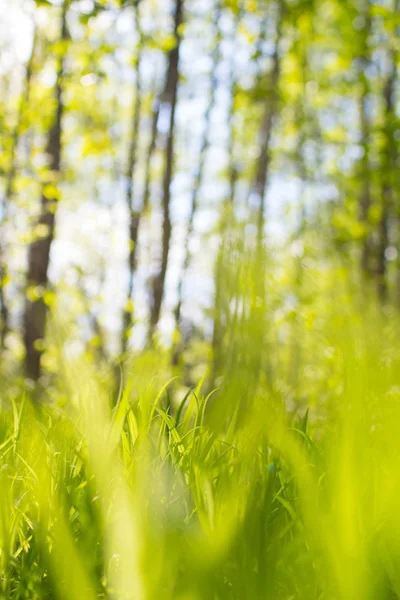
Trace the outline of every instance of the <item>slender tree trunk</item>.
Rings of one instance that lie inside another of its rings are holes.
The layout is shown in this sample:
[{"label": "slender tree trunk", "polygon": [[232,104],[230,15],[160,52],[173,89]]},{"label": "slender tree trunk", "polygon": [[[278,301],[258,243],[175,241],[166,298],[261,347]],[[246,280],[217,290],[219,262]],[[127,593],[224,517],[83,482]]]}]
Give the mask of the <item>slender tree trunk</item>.
[{"label": "slender tree trunk", "polygon": [[[362,144],[364,151],[362,159],[362,189],[360,197],[360,220],[368,228],[369,216],[369,212],[371,204],[371,194],[369,174],[369,123],[365,108],[366,102],[366,97],[364,93],[360,100],[361,130],[362,128]],[[370,239],[369,232],[367,231],[362,245],[361,262],[361,269],[367,275],[370,271]]]},{"label": "slender tree trunk", "polygon": [[149,206],[150,200],[151,175],[152,159],[156,147],[157,139],[157,131],[161,102],[161,98],[156,98],[153,104],[152,121],[150,142],[148,147],[146,159],[145,174],[145,180],[143,198],[143,212],[147,212]]},{"label": "slender tree trunk", "polygon": [[163,101],[169,106],[169,123],[165,155],[165,163],[163,180],[162,199],[163,224],[162,229],[162,248],[160,269],[153,282],[152,295],[152,301],[150,319],[150,328],[149,335],[151,340],[159,321],[164,292],[169,253],[172,228],[170,214],[170,200],[171,184],[173,175],[174,155],[175,127],[175,117],[176,113],[179,71],[179,59],[181,39],[181,34],[180,27],[182,23],[183,11],[183,0],[176,0],[174,22],[174,34],[176,41],[175,47],[171,51],[169,55],[166,84],[163,96]]},{"label": "slender tree trunk", "polygon": [[[228,160],[228,182],[229,184],[228,193],[224,201],[222,219],[222,239],[215,266],[215,285],[213,315],[212,354],[211,382],[214,383],[215,379],[218,374],[219,370],[223,331],[221,316],[221,310],[222,296],[221,283],[224,249],[224,236],[225,230],[231,222],[235,203],[236,189],[236,185],[238,177],[238,171],[235,156],[235,129],[234,125],[235,111],[235,104],[237,88],[236,65],[236,53],[233,51],[230,57],[230,72],[229,76],[230,86],[230,99],[227,117],[229,132],[227,148]],[[236,20],[232,36],[233,45],[236,40],[237,30],[241,15],[241,10],[239,16]]]},{"label": "slender tree trunk", "polygon": [[126,200],[129,216],[129,253],[128,258],[129,280],[123,315],[123,323],[121,341],[121,350],[123,355],[126,351],[132,328],[133,318],[133,305],[132,300],[137,259],[137,251],[139,234],[141,219],[143,212],[143,206],[141,209],[135,208],[134,195],[134,188],[135,172],[137,160],[137,151],[138,147],[142,100],[142,87],[141,70],[143,37],[140,25],[139,5],[135,6],[135,29],[139,37],[137,52],[136,69],[136,80],[133,109],[131,138],[128,152],[128,156],[126,178]]},{"label": "slender tree trunk", "polygon": [[[237,90],[236,62],[235,57],[235,53],[233,52],[230,58],[229,78],[230,86],[228,117],[228,124],[229,130],[228,145],[227,149],[228,153],[229,192],[225,202],[224,211],[232,211],[235,203],[236,185],[238,177],[238,169],[235,156],[235,129],[234,125],[235,115],[235,105]],[[235,23],[233,34],[233,42],[235,42],[241,13]]]},{"label": "slender tree trunk", "polygon": [[[198,166],[194,179],[191,199],[187,233],[184,248],[184,260],[178,284],[178,300],[174,311],[175,321],[175,329],[179,334],[181,331],[181,314],[183,299],[183,288],[190,262],[191,257],[190,250],[190,242],[193,235],[195,215],[197,211],[199,194],[202,185],[207,154],[210,144],[210,127],[212,114],[216,101],[216,93],[218,84],[217,73],[220,57],[220,47],[219,32],[220,20],[222,12],[219,0],[216,8],[214,25],[215,33],[215,48],[213,54],[213,64],[210,79],[210,92],[208,104],[204,117],[204,129],[200,147]],[[173,353],[173,364],[178,365],[182,347],[181,343],[178,342]]]},{"label": "slender tree trunk", "polygon": [[[370,161],[369,157],[371,125],[367,109],[367,98],[369,91],[368,77],[366,73],[370,60],[370,54],[368,46],[371,27],[370,4],[370,0],[365,0],[363,16],[365,20],[362,43],[362,50],[360,58],[360,77],[362,84],[362,91],[359,100],[360,130],[361,128],[361,143],[363,150],[363,154],[361,162],[361,174],[362,180],[359,207],[360,220],[368,229],[369,219],[369,212],[371,203]],[[370,271],[370,255],[371,249],[370,236],[367,230],[362,246],[361,257],[361,268],[363,273],[368,274]]]},{"label": "slender tree trunk", "polygon": [[[1,224],[3,229],[7,222],[10,203],[13,197],[17,172],[17,157],[19,144],[25,111],[29,101],[34,60],[36,41],[36,27],[33,33],[32,47],[30,56],[27,63],[23,87],[19,103],[16,123],[11,140],[10,159],[10,164],[6,179],[5,192],[3,198],[1,210],[2,216],[2,220]],[[4,238],[4,231],[2,231],[0,238],[0,316],[1,320],[0,339],[0,349],[4,349],[6,336],[9,330],[9,310],[5,290],[8,278],[7,257],[7,250]]]},{"label": "slender tree trunk", "polygon": [[378,295],[381,300],[386,300],[387,294],[386,266],[386,257],[385,255],[388,244],[389,226],[389,205],[391,197],[391,191],[389,186],[385,184],[382,190],[382,211],[380,219],[378,232],[379,236],[377,271],[377,285]]},{"label": "slender tree trunk", "polygon": [[[25,370],[28,377],[35,381],[39,379],[41,371],[40,364],[46,321],[46,306],[43,295],[48,285],[48,273],[51,245],[54,238],[55,228],[55,216],[57,208],[58,200],[49,190],[52,186],[44,185],[41,198],[40,212],[35,229],[41,229],[40,236],[31,243],[28,252],[27,287],[27,294],[24,313],[24,341],[26,353],[25,362]],[[59,59],[56,82],[54,90],[55,112],[53,122],[48,134],[47,151],[49,158],[49,168],[53,175],[52,181],[57,178],[61,168],[61,150],[62,120],[64,109],[62,97],[65,61],[65,52]],[[60,41],[66,41],[68,37],[67,26],[67,12],[70,0],[64,0],[61,17]]]},{"label": "slender tree trunk", "polygon": [[[394,49],[389,52],[391,66],[389,74],[384,88],[383,95],[385,110],[385,122],[384,126],[385,142],[385,147],[383,153],[383,158],[382,173],[383,177],[382,194],[382,207],[381,216],[379,224],[379,235],[377,269],[377,289],[379,297],[384,301],[387,297],[387,271],[386,250],[389,244],[389,221],[392,215],[395,183],[394,178],[397,156],[396,141],[394,136],[395,106],[394,97],[397,79],[397,51]],[[396,0],[395,5],[395,14],[398,11],[400,2]]]},{"label": "slender tree trunk", "polygon": [[265,192],[269,174],[270,160],[270,145],[274,121],[278,108],[278,85],[280,73],[280,44],[282,36],[283,13],[284,9],[283,0],[278,0],[277,5],[277,18],[275,48],[272,61],[272,70],[269,77],[268,96],[266,100],[264,113],[261,124],[260,131],[260,154],[256,170],[256,175],[253,188],[253,192],[258,199],[259,203],[257,222],[257,243],[260,247],[263,238],[265,221]]}]

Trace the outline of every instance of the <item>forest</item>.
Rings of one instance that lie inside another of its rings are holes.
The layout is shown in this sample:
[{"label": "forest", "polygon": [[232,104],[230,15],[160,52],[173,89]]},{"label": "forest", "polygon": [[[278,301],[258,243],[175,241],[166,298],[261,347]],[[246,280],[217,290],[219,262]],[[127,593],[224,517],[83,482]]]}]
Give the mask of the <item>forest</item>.
[{"label": "forest", "polygon": [[400,600],[400,173],[400,0],[0,0],[0,599],[69,600]]}]

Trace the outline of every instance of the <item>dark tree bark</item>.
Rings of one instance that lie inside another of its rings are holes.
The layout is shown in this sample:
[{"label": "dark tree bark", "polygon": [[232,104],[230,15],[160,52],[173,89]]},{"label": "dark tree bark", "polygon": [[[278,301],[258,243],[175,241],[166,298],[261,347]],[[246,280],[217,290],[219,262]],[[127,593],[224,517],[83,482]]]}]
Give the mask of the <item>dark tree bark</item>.
[{"label": "dark tree bark", "polygon": [[[17,158],[18,150],[25,111],[29,101],[36,45],[36,27],[33,34],[32,49],[27,63],[23,87],[19,103],[16,122],[11,141],[10,158],[10,164],[6,179],[5,191],[2,202],[2,225],[6,224],[8,216],[9,208],[10,203],[14,194],[15,182],[17,171]],[[5,287],[8,278],[7,259],[7,248],[2,234],[0,237],[0,316],[1,320],[0,337],[0,348],[4,349],[6,336],[9,330],[9,310],[5,291]]]},{"label": "dark tree bark", "polygon": [[137,259],[137,249],[141,219],[143,212],[143,207],[139,208],[135,207],[134,198],[134,181],[137,158],[142,101],[142,89],[141,70],[143,37],[140,25],[139,5],[135,6],[135,30],[139,36],[139,40],[137,49],[136,72],[136,81],[134,93],[135,100],[133,106],[131,138],[129,146],[126,176],[126,200],[129,216],[129,253],[128,258],[129,280],[123,315],[123,322],[121,340],[121,351],[123,355],[126,352],[133,321],[133,314],[132,299],[134,284],[134,277],[136,269]]},{"label": "dark tree bark", "polygon": [[[216,8],[214,25],[215,33],[215,48],[213,52],[213,64],[210,77],[210,91],[207,108],[204,115],[204,129],[200,147],[197,171],[196,171],[193,183],[187,232],[184,248],[184,260],[178,283],[178,300],[174,311],[175,321],[175,328],[177,332],[181,333],[181,314],[183,299],[183,288],[189,267],[191,258],[190,249],[190,242],[193,236],[194,222],[198,206],[199,193],[202,185],[207,154],[210,144],[210,126],[212,113],[215,105],[217,88],[218,84],[217,73],[220,57],[220,47],[219,32],[220,20],[222,12],[220,2]],[[178,342],[173,353],[173,364],[178,365],[182,348],[182,344]]]},{"label": "dark tree bark", "polygon": [[[42,353],[42,342],[45,336],[46,314],[47,310],[43,295],[48,285],[48,273],[51,245],[54,238],[55,228],[55,218],[58,202],[58,198],[47,192],[48,186],[44,185],[42,192],[39,216],[35,225],[42,226],[41,236],[31,243],[28,252],[27,285],[27,294],[24,313],[24,341],[26,353],[25,362],[25,371],[27,376],[34,381],[38,380],[41,372],[40,361]],[[64,106],[62,97],[65,65],[65,52],[62,52],[58,65],[56,82],[54,90],[55,112],[52,124],[48,133],[47,152],[49,159],[49,169],[52,174],[52,179],[56,179],[61,170],[62,130],[62,121]],[[61,24],[59,40],[64,42],[68,40],[67,23],[67,15],[69,0],[64,0],[61,15]],[[30,289],[34,291],[33,295],[29,293]],[[36,294],[37,298],[31,297]]]},{"label": "dark tree bark", "polygon": [[162,207],[163,217],[161,262],[159,271],[153,280],[152,293],[152,302],[150,314],[150,325],[149,336],[151,340],[159,321],[164,291],[169,254],[171,234],[172,230],[170,214],[170,196],[173,173],[175,132],[175,121],[179,74],[179,59],[181,40],[181,33],[180,28],[183,17],[183,0],[176,0],[174,20],[174,34],[176,42],[175,47],[170,51],[169,55],[165,88],[163,94],[163,103],[167,104],[169,109],[169,122],[165,155],[165,161],[162,192]]}]

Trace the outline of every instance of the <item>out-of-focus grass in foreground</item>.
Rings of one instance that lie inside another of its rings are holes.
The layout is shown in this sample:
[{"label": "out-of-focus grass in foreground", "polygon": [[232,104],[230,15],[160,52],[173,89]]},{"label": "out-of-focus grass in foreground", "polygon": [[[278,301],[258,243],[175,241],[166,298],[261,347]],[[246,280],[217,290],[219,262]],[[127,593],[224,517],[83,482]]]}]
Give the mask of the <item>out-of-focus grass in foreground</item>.
[{"label": "out-of-focus grass in foreground", "polygon": [[182,378],[170,377],[168,353],[153,348],[129,360],[117,402],[111,376],[88,358],[60,359],[58,371],[47,387],[48,403],[33,401],[24,385],[14,380],[4,385],[0,415],[0,593],[2,598],[57,599],[251,600],[260,598],[274,600],[392,600],[400,597],[400,520],[398,515],[400,442],[400,379],[399,324],[395,311],[359,302],[342,268],[332,265],[325,274],[309,261],[300,274],[298,262],[262,284],[258,273],[269,273],[268,264],[237,257],[251,257],[251,253],[228,250],[220,276],[221,332],[213,369],[193,388],[183,390]]},{"label": "out-of-focus grass in foreground", "polygon": [[400,440],[400,372],[389,337],[384,337],[377,314],[375,323],[365,330],[365,321],[349,329],[335,350],[340,356],[340,388],[321,425],[315,408],[294,418],[288,413],[279,391],[261,383],[255,388],[244,409],[234,408],[235,390],[226,381],[220,390],[207,397],[200,386],[188,392],[179,405],[169,409],[168,400],[177,381],[160,386],[157,377],[150,375],[150,360],[142,358],[129,377],[115,407],[110,401],[107,383],[89,364],[69,365],[59,385],[69,397],[64,407],[35,406],[24,393],[11,390],[5,394],[1,413],[0,472],[0,545],[1,593],[3,598],[64,598],[70,600],[98,598],[211,599],[380,599],[400,597],[400,522],[398,513]]}]

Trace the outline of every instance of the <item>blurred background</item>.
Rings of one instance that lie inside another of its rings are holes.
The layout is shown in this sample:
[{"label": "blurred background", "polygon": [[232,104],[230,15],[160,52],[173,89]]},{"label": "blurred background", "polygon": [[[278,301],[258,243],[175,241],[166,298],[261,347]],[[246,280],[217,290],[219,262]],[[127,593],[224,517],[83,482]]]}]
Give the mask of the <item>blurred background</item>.
[{"label": "blurred background", "polygon": [[[113,364],[117,379],[135,355],[157,349],[160,368],[180,373],[189,385],[207,373],[212,384],[250,362],[254,377],[264,377],[271,385],[285,387],[286,400],[301,404],[305,388],[309,399],[332,374],[334,343],[321,333],[338,312],[346,325],[346,302],[357,302],[360,311],[377,298],[387,315],[400,306],[399,99],[400,2],[393,0],[0,0],[0,349],[2,373],[48,384],[60,370],[60,356],[77,361],[83,356],[106,368]],[[279,362],[281,382],[276,380]]]}]

